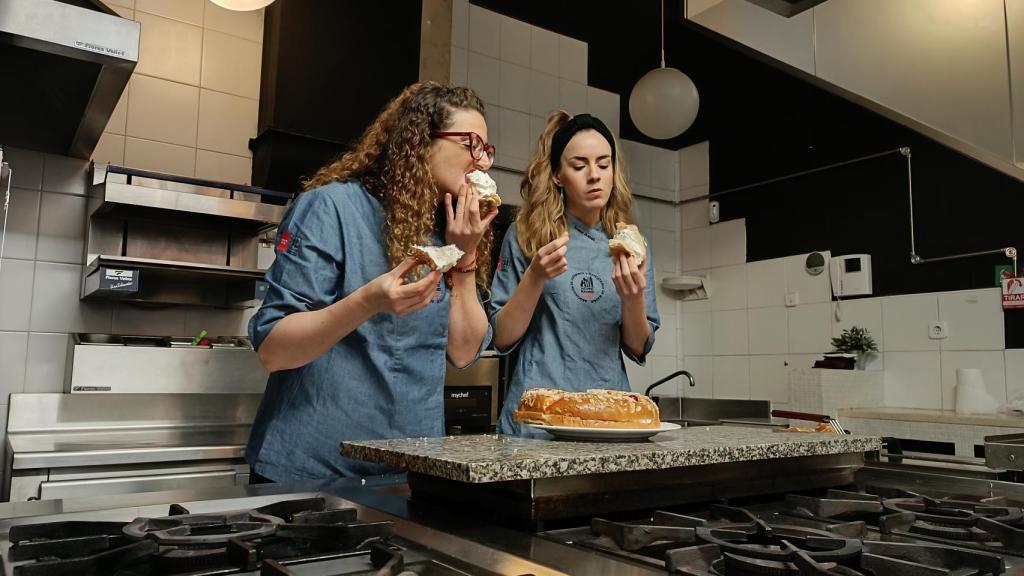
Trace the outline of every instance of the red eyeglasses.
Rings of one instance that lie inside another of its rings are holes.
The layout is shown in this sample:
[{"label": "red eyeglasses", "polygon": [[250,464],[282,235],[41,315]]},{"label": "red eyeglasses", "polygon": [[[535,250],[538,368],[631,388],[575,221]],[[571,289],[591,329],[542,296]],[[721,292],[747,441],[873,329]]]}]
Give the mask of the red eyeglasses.
[{"label": "red eyeglasses", "polygon": [[485,143],[481,137],[474,132],[460,132],[436,131],[431,133],[431,137],[435,138],[444,137],[453,137],[468,138],[470,143],[461,142],[461,144],[469,149],[474,160],[478,161],[482,161],[485,154],[489,162],[493,162],[495,154],[495,147],[489,143]]}]

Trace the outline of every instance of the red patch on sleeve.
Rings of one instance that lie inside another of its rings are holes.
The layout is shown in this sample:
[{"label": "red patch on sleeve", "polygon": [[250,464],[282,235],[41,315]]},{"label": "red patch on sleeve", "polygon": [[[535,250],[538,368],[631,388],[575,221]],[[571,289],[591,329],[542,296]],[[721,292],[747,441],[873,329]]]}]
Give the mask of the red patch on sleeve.
[{"label": "red patch on sleeve", "polygon": [[281,234],[277,246],[277,252],[282,253],[286,251],[289,245],[292,237],[292,234],[288,231],[286,231]]}]

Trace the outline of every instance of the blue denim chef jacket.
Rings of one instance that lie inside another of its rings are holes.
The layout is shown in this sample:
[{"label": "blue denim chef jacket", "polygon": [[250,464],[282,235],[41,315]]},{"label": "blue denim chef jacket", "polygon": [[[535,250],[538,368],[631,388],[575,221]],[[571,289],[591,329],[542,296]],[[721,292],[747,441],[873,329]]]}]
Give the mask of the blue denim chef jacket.
[{"label": "blue denim chef jacket", "polygon": [[[257,473],[277,481],[293,478],[327,479],[342,476],[366,476],[389,471],[377,465],[341,458],[338,445],[343,440],[443,436],[443,383],[445,372],[450,296],[442,279],[430,306],[405,316],[377,313],[315,360],[301,367],[272,373],[256,417],[245,455]],[[279,227],[275,262],[265,274],[269,287],[264,303],[250,321],[249,332],[257,349],[278,321],[289,313],[321,309],[337,301],[391,269],[382,232],[383,213],[380,202],[356,181],[329,184],[298,196]],[[481,348],[491,341],[489,329]]]},{"label": "blue denim chef jacket", "polygon": [[[498,432],[525,436],[545,436],[545,433],[521,426],[511,418],[523,392],[529,388],[552,387],[570,391],[597,389],[630,390],[621,351],[642,366],[653,345],[660,320],[657,310],[653,264],[650,247],[647,254],[645,303],[650,332],[641,357],[635,357],[623,347],[621,336],[621,300],[612,280],[613,265],[603,224],[590,228],[572,215],[567,213],[569,237],[566,257],[570,268],[562,274],[546,281],[532,320],[518,345],[520,350],[512,380],[499,420]],[[493,327],[498,312],[507,303],[530,263],[521,252],[514,224],[506,234],[492,284],[492,296],[489,315]]]}]

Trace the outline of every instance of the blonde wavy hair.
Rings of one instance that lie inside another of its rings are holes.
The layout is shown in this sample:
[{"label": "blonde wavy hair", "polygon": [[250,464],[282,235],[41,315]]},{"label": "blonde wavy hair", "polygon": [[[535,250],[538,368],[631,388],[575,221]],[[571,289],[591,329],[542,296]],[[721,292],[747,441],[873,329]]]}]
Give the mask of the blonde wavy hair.
[{"label": "blonde wavy hair", "polygon": [[[309,190],[337,181],[358,180],[382,203],[384,214],[384,232],[390,266],[394,267],[407,257],[412,246],[427,243],[430,233],[436,233],[444,239],[444,214],[442,198],[430,171],[431,132],[447,130],[451,126],[453,113],[458,110],[474,110],[484,115],[484,103],[470,88],[443,85],[436,82],[421,82],[408,87],[391,101],[363,133],[354,149],[321,168],[310,178],[303,182],[303,190]],[[490,266],[493,232],[489,227],[478,245],[476,281],[478,287],[486,291],[489,286]]]},{"label": "blonde wavy hair", "polygon": [[[562,193],[555,184],[554,176],[559,166],[552,166],[550,159],[552,140],[555,133],[572,118],[567,112],[559,110],[549,114],[544,128],[538,140],[537,149],[528,166],[521,184],[521,194],[526,202],[517,214],[515,223],[519,246],[525,257],[530,260],[538,249],[551,242],[566,232],[568,228],[566,213],[567,207]],[[613,186],[608,202],[601,212],[601,219],[606,235],[610,237],[614,234],[616,222],[635,224],[631,211],[632,203],[632,194],[627,181],[621,153],[615,138],[610,144],[614,147]]]}]

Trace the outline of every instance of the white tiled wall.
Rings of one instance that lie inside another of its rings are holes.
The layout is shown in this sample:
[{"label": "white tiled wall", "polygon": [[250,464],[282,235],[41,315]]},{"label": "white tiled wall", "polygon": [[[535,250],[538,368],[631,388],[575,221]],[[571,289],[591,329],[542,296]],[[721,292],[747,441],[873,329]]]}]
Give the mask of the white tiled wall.
[{"label": "white tiled wall", "polygon": [[247,184],[251,181],[251,153],[247,147],[249,138],[256,136],[263,29],[263,11],[241,12],[225,10],[206,0],[107,0],[122,17],[138,20],[141,24],[140,59],[132,78],[93,154],[93,159],[162,172]]},{"label": "white tiled wall", "polygon": [[[1000,403],[1024,397],[1024,351],[1004,350],[1003,321],[999,292],[997,288],[940,293],[856,299],[834,303],[829,301],[830,289],[828,275],[810,276],[802,269],[803,255],[784,258],[686,272],[709,274],[713,294],[703,310],[698,302],[681,302],[679,358],[683,367],[702,356],[714,357],[712,394],[716,397],[735,397],[737,384],[720,373],[723,355],[742,363],[750,357],[749,391],[752,398],[785,398],[778,390],[778,366],[807,367],[824,352],[831,350],[830,339],[853,325],[868,328],[881,351],[870,358],[867,370],[885,370],[886,405],[952,410],[956,368],[981,367],[988,390]],[[949,338],[931,341],[927,334],[928,323],[941,320],[949,323]],[[785,307],[785,293],[799,292],[799,306]],[[687,267],[687,231],[683,230],[683,268]]]},{"label": "white tiled wall", "polygon": [[[679,365],[687,368],[695,362],[705,367],[704,356],[713,358],[712,388],[705,390],[715,397],[736,397],[738,387],[733,370],[724,375],[722,355],[742,365],[749,360],[749,377],[739,377],[749,384],[750,398],[771,398],[785,403],[778,371],[789,367],[806,368],[832,348],[830,340],[853,325],[868,328],[881,352],[870,357],[867,370],[885,371],[885,405],[952,410],[956,368],[982,368],[987,390],[1000,402],[1024,397],[1024,351],[1004,350],[1003,316],[998,288],[849,300],[831,303],[829,275],[810,276],[803,268],[804,255],[733,265],[706,268],[704,255],[696,261],[705,268],[688,264],[695,248],[686,246],[687,240],[714,238],[716,225],[702,235],[693,235],[702,229],[682,230],[682,268],[688,274],[708,274],[712,292],[709,300],[680,303]],[[949,324],[949,338],[931,341],[927,333],[928,323],[942,320]],[[787,308],[785,294],[799,293],[799,305]],[[703,251],[707,245],[694,242]],[[743,237],[739,228],[733,234]],[[726,241],[739,244],[735,238]]]}]

